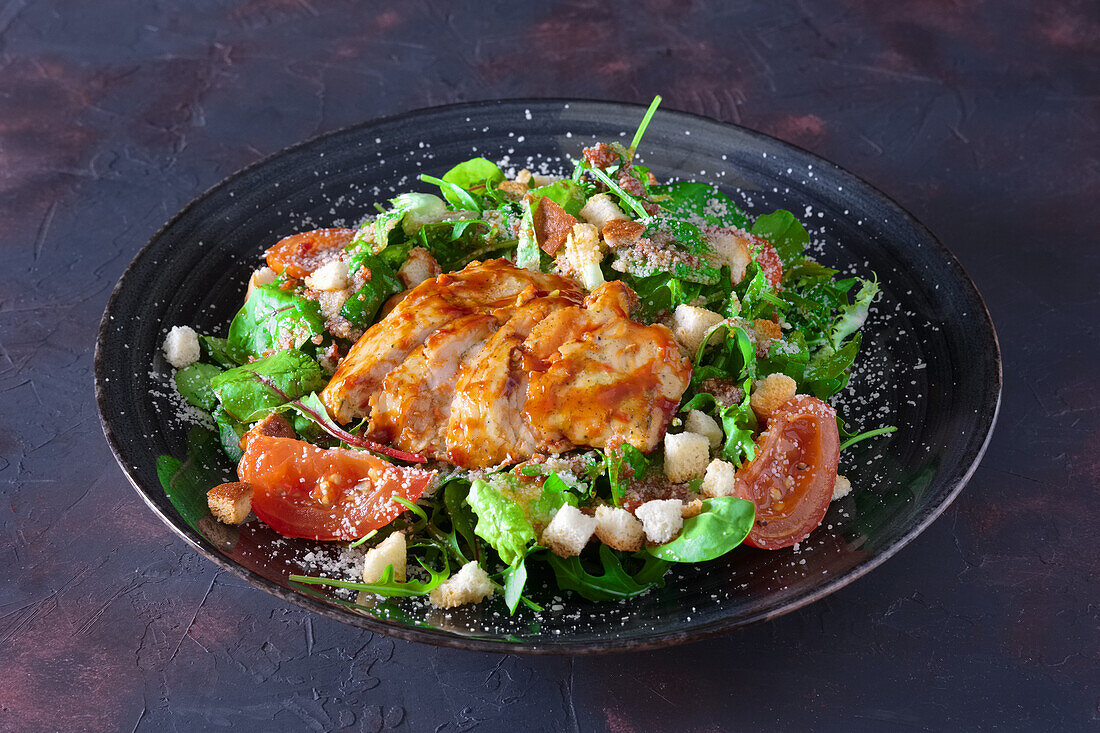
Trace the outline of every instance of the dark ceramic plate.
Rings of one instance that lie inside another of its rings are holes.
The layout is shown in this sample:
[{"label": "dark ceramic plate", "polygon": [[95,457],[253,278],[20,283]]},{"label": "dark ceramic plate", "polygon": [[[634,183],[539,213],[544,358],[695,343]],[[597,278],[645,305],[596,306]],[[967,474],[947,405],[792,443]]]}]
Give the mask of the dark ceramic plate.
[{"label": "dark ceramic plate", "polygon": [[[637,106],[595,102],[532,100],[467,104],[419,111],[338,131],[278,153],[219,184],[180,212],[137,254],[110,299],[98,337],[95,365],[97,396],[105,434],[120,464],[144,500],[173,530],[220,566],[280,598],[341,621],[402,638],[456,647],[504,652],[586,653],[662,646],[725,631],[788,612],[824,596],[881,564],[934,520],[960,491],[982,456],[998,410],[1001,381],[999,351],[992,323],[975,287],[952,255],[925,228],[883,194],[840,168],[799,149],[749,130],[682,113],[659,111],[645,135],[642,158],[661,179],[680,177],[713,182],[757,214],[786,207],[804,219],[816,238],[816,257],[841,270],[877,274],[884,293],[865,329],[863,357],[842,402],[855,426],[898,425],[894,435],[858,444],[844,455],[841,468],[856,490],[833,506],[822,525],[803,546],[773,553],[744,548],[705,566],[677,568],[663,588],[621,604],[593,604],[534,580],[534,596],[545,602],[546,612],[509,617],[498,600],[444,614],[416,601],[355,608],[346,597],[289,583],[288,574],[318,571],[306,559],[329,551],[316,543],[282,539],[255,520],[236,529],[219,525],[206,514],[202,491],[234,468],[215,450],[203,468],[204,433],[182,419],[159,346],[167,328],[180,323],[223,336],[263,250],[283,235],[316,227],[356,223],[397,190],[431,189],[415,180],[420,173],[440,175],[457,162],[478,154],[519,167],[563,168],[595,139],[622,139],[632,133],[644,111]],[[200,487],[180,482],[171,501],[157,478],[158,455],[186,458],[189,450]]]}]

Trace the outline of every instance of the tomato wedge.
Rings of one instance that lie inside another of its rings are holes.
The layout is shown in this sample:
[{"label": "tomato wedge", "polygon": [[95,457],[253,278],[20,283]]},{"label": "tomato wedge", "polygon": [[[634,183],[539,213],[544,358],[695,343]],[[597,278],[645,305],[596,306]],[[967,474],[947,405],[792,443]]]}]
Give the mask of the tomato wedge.
[{"label": "tomato wedge", "polygon": [[278,273],[283,273],[296,278],[303,278],[335,256],[350,243],[356,233],[355,229],[339,228],[313,230],[286,237],[266,251],[265,256],[268,266]]},{"label": "tomato wedge", "polygon": [[751,234],[751,241],[752,257],[761,267],[765,276],[773,287],[778,288],[782,279],[783,273],[782,263],[775,247],[769,241]]},{"label": "tomato wedge", "polygon": [[297,439],[256,435],[249,439],[238,468],[239,478],[255,487],[252,508],[260,519],[284,536],[324,540],[354,540],[393,521],[406,508],[390,498],[396,495],[415,502],[428,486],[433,473],[422,469],[395,466],[366,452],[335,448],[323,449]]},{"label": "tomato wedge", "polygon": [[834,409],[820,400],[806,395],[796,395],[769,415],[765,432],[757,439],[756,457],[737,472],[735,494],[756,504],[756,519],[745,543],[762,549],[778,549],[791,546],[805,539],[821,522],[830,503],[836,479],[839,455],[839,438]]}]

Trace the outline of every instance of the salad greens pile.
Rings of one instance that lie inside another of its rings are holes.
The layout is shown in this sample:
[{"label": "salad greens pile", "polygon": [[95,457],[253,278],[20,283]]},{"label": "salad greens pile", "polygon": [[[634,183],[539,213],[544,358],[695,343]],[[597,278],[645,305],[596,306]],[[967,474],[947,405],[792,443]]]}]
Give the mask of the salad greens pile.
[{"label": "salad greens pile", "polygon": [[[499,165],[481,156],[460,163],[440,178],[423,174],[421,181],[438,188],[440,195],[412,192],[396,196],[360,227],[347,248],[349,270],[370,275],[344,304],[339,315],[359,331],[370,327],[386,299],[405,288],[397,274],[413,246],[427,249],[445,273],[489,257],[507,257],[520,266],[549,272],[561,263],[540,248],[533,226],[535,208],[546,198],[574,217],[596,193],[608,194],[626,216],[644,225],[644,234],[685,255],[667,269],[654,271],[606,256],[583,274],[589,289],[608,279],[624,280],[639,296],[638,320],[651,323],[665,319],[680,305],[701,306],[726,318],[712,328],[692,359],[694,372],[680,410],[699,410],[714,417],[725,433],[718,456],[739,467],[754,457],[759,426],[749,401],[754,379],[779,372],[794,379],[800,392],[825,400],[844,388],[861,343],[860,329],[879,290],[876,281],[845,276],[806,257],[810,234],[794,215],[783,209],[751,219],[730,197],[708,183],[689,181],[659,183],[634,155],[658,103],[656,98],[628,148],[614,142],[604,147],[614,159],[610,166],[575,159],[571,176],[528,187],[522,198],[514,195]],[[660,585],[672,564],[705,562],[725,555],[739,545],[754,525],[754,503],[733,497],[709,498],[673,541],[630,553],[602,545],[578,557],[560,558],[538,544],[539,534],[561,506],[622,505],[632,485],[661,472],[659,452],[647,456],[628,444],[617,449],[589,452],[567,463],[555,460],[473,473],[453,469],[442,476],[439,487],[390,524],[352,544],[374,543],[399,530],[407,534],[409,554],[423,570],[408,581],[396,581],[391,567],[373,584],[293,575],[297,583],[329,585],[393,597],[427,595],[460,566],[475,560],[486,570],[513,613],[520,604],[540,609],[525,593],[529,573],[537,564],[563,588],[595,602],[629,598]],[[232,461],[241,458],[240,439],[249,426],[274,411],[288,416],[300,437],[321,446],[368,447],[357,435],[363,426],[342,427],[330,419],[317,396],[329,377],[322,355],[333,342],[347,348],[351,339],[330,333],[318,303],[281,280],[256,287],[231,323],[226,339],[202,336],[202,360],[175,373],[177,389],[191,404],[211,414],[222,448]],[[774,286],[761,265],[752,261],[739,284],[731,283],[730,267],[714,255],[706,227],[737,227],[770,242],[782,265],[782,280]],[[757,318],[784,324],[782,335],[761,352],[750,331]],[[715,383],[736,384],[742,396],[731,403],[711,388]],[[176,489],[181,464],[165,463],[162,479]],[[851,437],[840,426],[846,444],[892,430],[888,427]]]}]

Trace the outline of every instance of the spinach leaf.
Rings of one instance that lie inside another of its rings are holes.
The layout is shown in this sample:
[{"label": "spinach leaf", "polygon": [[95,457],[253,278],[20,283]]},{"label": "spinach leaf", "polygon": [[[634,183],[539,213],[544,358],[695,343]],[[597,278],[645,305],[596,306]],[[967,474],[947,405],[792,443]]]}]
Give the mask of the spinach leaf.
[{"label": "spinach leaf", "polygon": [[749,219],[745,214],[730,198],[713,186],[700,182],[677,182],[653,186],[649,189],[662,209],[673,217],[699,225],[712,225],[745,228],[749,226]]},{"label": "spinach leaf", "polygon": [[212,336],[200,335],[199,338],[200,342],[202,359],[204,362],[211,363],[226,369],[240,365],[229,356],[227,339]]},{"label": "spinach leaf", "polygon": [[767,240],[775,247],[784,268],[790,267],[802,258],[805,250],[809,243],[809,234],[799,220],[789,211],[780,209],[770,214],[761,215],[754,223],[750,232]]},{"label": "spinach leaf", "polygon": [[579,502],[577,495],[573,493],[568,485],[556,472],[549,472],[544,479],[540,496],[529,504],[528,509],[529,516],[532,520],[543,524],[548,523],[555,513],[566,503],[577,506]]},{"label": "spinach leaf", "polygon": [[324,387],[326,382],[320,367],[315,360],[295,349],[286,349],[246,365],[219,374],[210,383],[221,404],[222,409],[231,417],[240,422],[253,422],[263,418],[273,409],[302,396]]},{"label": "spinach leaf", "polygon": [[175,384],[180,394],[192,405],[208,412],[214,409],[217,404],[217,399],[210,385],[211,379],[223,371],[217,367],[197,362],[177,371],[174,377]]},{"label": "spinach leaf", "polygon": [[535,541],[534,530],[523,509],[518,503],[507,497],[483,479],[478,479],[472,482],[467,498],[469,504],[478,519],[474,532],[489,543],[497,552],[505,565],[511,565],[525,556],[529,544]]},{"label": "spinach leaf", "polygon": [[757,425],[755,414],[751,408],[749,392],[746,388],[742,402],[729,405],[719,410],[718,416],[721,422],[725,437],[722,452],[723,459],[731,462],[738,466],[747,460],[751,461],[755,456],[755,444],[754,435]]},{"label": "spinach leaf", "polygon": [[232,418],[219,406],[212,414],[218,431],[218,438],[223,451],[234,463],[239,462],[243,454],[240,445],[240,441],[248,429],[248,425]]},{"label": "spinach leaf", "polygon": [[227,355],[237,363],[247,364],[251,358],[258,357],[277,348],[298,348],[307,343],[312,337],[324,334],[324,320],[316,302],[283,290],[275,283],[255,288],[252,293],[231,323],[226,348]]},{"label": "spinach leaf", "polygon": [[602,543],[599,547],[599,556],[603,572],[599,574],[590,573],[583,565],[580,557],[561,558],[555,555],[548,555],[548,561],[554,572],[560,588],[574,591],[586,599],[598,602],[624,599],[636,596],[655,586],[663,585],[663,577],[671,564],[645,552],[643,567],[632,576],[626,572],[618,554]]},{"label": "spinach leaf", "polygon": [[209,514],[205,492],[226,480],[233,480],[221,466],[225,462],[220,457],[217,437],[205,428],[195,427],[188,433],[186,458],[182,461],[171,456],[161,454],[156,461],[157,476],[167,497],[180,514],[192,527]]},{"label": "spinach leaf", "polygon": [[755,516],[755,506],[753,501],[727,496],[703,500],[701,513],[684,521],[682,532],[678,537],[663,545],[648,548],[648,552],[658,558],[673,562],[695,563],[712,560],[725,554],[741,544],[752,528]]},{"label": "spinach leaf", "polygon": [[570,179],[564,179],[545,186],[538,187],[528,192],[527,196],[531,199],[532,203],[536,203],[544,197],[551,199],[570,215],[576,217],[586,202],[587,198],[579,185]]},{"label": "spinach leaf", "polygon": [[348,262],[349,270],[354,273],[364,269],[369,273],[369,279],[354,293],[346,300],[339,314],[359,329],[365,329],[372,324],[378,311],[385,301],[393,295],[404,290],[404,285],[390,266],[385,263],[380,255],[373,254],[364,249],[353,253]]},{"label": "spinach leaf", "polygon": [[[504,174],[496,164],[483,157],[476,157],[459,164],[454,167],[443,176],[442,180],[467,191],[499,183],[505,180]],[[455,206],[465,206],[466,202],[462,201],[460,195],[452,198],[450,189],[444,188],[443,192],[448,201]]]}]

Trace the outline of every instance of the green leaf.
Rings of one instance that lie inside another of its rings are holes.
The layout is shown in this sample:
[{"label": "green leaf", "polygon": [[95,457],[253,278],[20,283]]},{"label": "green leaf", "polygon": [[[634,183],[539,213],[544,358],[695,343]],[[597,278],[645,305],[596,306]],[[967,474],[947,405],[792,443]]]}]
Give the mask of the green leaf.
[{"label": "green leaf", "polygon": [[522,598],[522,594],[527,578],[526,557],[522,556],[504,571],[504,577],[505,601],[509,609],[510,613],[514,613]]},{"label": "green leaf", "polygon": [[209,515],[206,492],[215,486],[228,480],[220,452],[218,440],[214,433],[204,428],[195,427],[188,433],[186,458],[181,461],[171,456],[163,455],[158,458],[156,464],[158,478],[169,500],[188,524],[195,528],[199,520]]},{"label": "green leaf", "polygon": [[[644,479],[649,467],[649,459],[630,443],[625,443],[618,447],[607,450],[604,458],[611,490],[612,499],[614,506],[621,506],[621,502],[627,488],[632,481],[639,481]],[[624,463],[628,470],[624,472]]]},{"label": "green leaf", "polygon": [[848,383],[850,376],[848,371],[854,362],[861,343],[862,333],[857,333],[836,352],[828,345],[818,350],[811,359],[806,370],[804,387],[812,394],[820,399],[825,399],[839,391]]},{"label": "green leaf", "polygon": [[869,307],[879,290],[877,281],[867,280],[860,280],[861,286],[852,303],[841,307],[836,319],[829,332],[829,340],[834,349],[840,349],[843,341],[851,334],[859,330],[864,325],[869,311]]},{"label": "green leaf", "polygon": [[742,402],[729,405],[719,410],[719,416],[725,436],[722,452],[722,458],[739,466],[746,460],[752,460],[755,456],[755,441],[754,436],[757,426],[755,414],[751,409],[749,394],[747,388]]},{"label": "green leaf", "polygon": [[580,161],[574,161],[575,166],[590,173],[607,187],[614,194],[618,197],[621,203],[632,211],[638,218],[643,218],[649,215],[640,199],[624,190],[618,183],[613,180],[603,170],[588,165]]},{"label": "green leaf", "polygon": [[516,254],[516,266],[538,271],[541,259],[541,251],[538,245],[533,220],[533,213],[531,202],[525,198],[522,202],[522,215]]},{"label": "green leaf", "polygon": [[770,214],[762,215],[754,222],[751,232],[767,240],[775,247],[784,268],[788,268],[802,258],[805,250],[809,243],[809,235],[802,223],[790,212],[780,209]]},{"label": "green leaf", "polygon": [[475,533],[490,544],[506,565],[511,565],[525,555],[528,545],[535,541],[535,532],[522,507],[518,503],[507,497],[483,479],[476,479],[471,485],[467,500],[474,513],[478,518]]},{"label": "green leaf", "polygon": [[529,504],[528,513],[533,522],[537,521],[542,524],[548,523],[561,506],[568,503],[574,506],[578,505],[578,498],[562,478],[556,472],[549,472],[543,481],[540,497]]},{"label": "green leaf", "polygon": [[267,357],[256,360],[248,365],[225,371],[212,380],[211,385],[226,413],[239,422],[253,422],[263,418],[273,409],[302,396],[323,388],[327,382],[316,360],[294,349],[285,349]]},{"label": "green leaf", "polygon": [[514,242],[501,241],[490,238],[486,232],[488,225],[481,220],[466,220],[451,222],[441,222],[427,225],[418,232],[419,244],[429,251],[445,273],[460,269],[473,260],[482,258],[489,253],[511,246]]},{"label": "green leaf", "polygon": [[220,406],[212,412],[218,432],[219,441],[222,449],[232,462],[239,462],[243,454],[240,445],[240,441],[248,429],[248,425],[232,418]]},{"label": "green leaf", "polygon": [[842,451],[855,444],[864,440],[875,437],[892,433],[897,430],[897,426],[886,426],[881,428],[870,430],[857,434],[851,435],[840,444],[840,450]]},{"label": "green leaf", "polygon": [[239,364],[247,364],[249,360],[279,348],[299,348],[315,336],[324,335],[324,321],[317,303],[282,289],[275,283],[255,288],[241,310],[231,322],[226,348],[227,355]]},{"label": "green leaf", "polygon": [[716,188],[708,184],[700,182],[677,182],[652,186],[650,190],[662,209],[674,218],[681,219],[699,225],[711,225],[744,228],[749,227],[749,219],[733,200]]},{"label": "green leaf", "polygon": [[447,200],[459,209],[472,211],[480,213],[483,209],[477,198],[471,192],[456,184],[423,173],[419,179],[426,183],[438,185]]},{"label": "green leaf", "polygon": [[555,555],[549,555],[548,560],[555,574],[559,588],[573,590],[586,599],[598,602],[624,599],[636,596],[658,585],[663,585],[663,577],[671,564],[644,552],[644,565],[633,577],[626,572],[618,554],[602,543],[599,547],[599,556],[603,572],[596,575],[585,569],[580,557],[561,558]]},{"label": "green leaf", "polygon": [[348,260],[349,270],[354,273],[365,269],[369,274],[369,279],[354,293],[346,300],[339,314],[357,328],[364,329],[372,325],[379,310],[386,300],[395,294],[405,289],[403,284],[392,268],[384,262],[382,256],[373,254],[364,249],[355,252]]},{"label": "green leaf", "polygon": [[389,565],[384,569],[381,578],[374,583],[352,582],[311,576],[289,575],[289,581],[311,585],[326,585],[377,594],[388,597],[409,597],[427,595],[449,578],[449,563],[445,563],[443,570],[436,571],[426,563],[418,559],[419,564],[430,574],[430,580],[425,583],[414,581],[399,582],[394,579],[395,573],[393,566]]},{"label": "green leaf", "polygon": [[[469,191],[479,187],[484,187],[502,182],[505,178],[504,174],[496,164],[483,157],[476,157],[455,166],[442,177],[443,181]],[[450,203],[456,206],[465,206],[464,202],[448,195],[448,189],[444,189],[444,194]]]},{"label": "green leaf", "polygon": [[551,199],[570,215],[576,217],[586,202],[586,197],[580,186],[575,182],[569,179],[565,179],[533,189],[526,194],[534,202],[538,202],[543,198]]},{"label": "green leaf", "polygon": [[199,337],[201,349],[202,361],[209,363],[215,364],[223,368],[232,368],[240,364],[234,361],[229,355],[228,350],[228,340],[223,338],[201,335]]},{"label": "green leaf", "polygon": [[454,478],[444,486],[444,504],[449,516],[453,530],[465,541],[469,550],[469,554],[461,553],[464,559],[476,559],[478,552],[478,544],[474,529],[475,517],[466,500],[470,486],[470,482],[461,478]]},{"label": "green leaf", "polygon": [[683,529],[678,537],[663,545],[647,548],[648,553],[666,561],[687,563],[704,562],[720,557],[741,544],[752,528],[755,516],[755,506],[752,501],[728,496],[705,499],[699,514],[684,521]]},{"label": "green leaf", "polygon": [[652,101],[643,118],[632,139],[631,145],[628,149],[628,158],[633,158],[634,155],[645,131],[657,109],[662,101],[661,95],[656,95]]},{"label": "green leaf", "polygon": [[211,380],[223,371],[217,367],[197,362],[175,372],[174,380],[178,391],[192,405],[208,412],[213,410],[217,403],[217,399],[210,385]]}]

